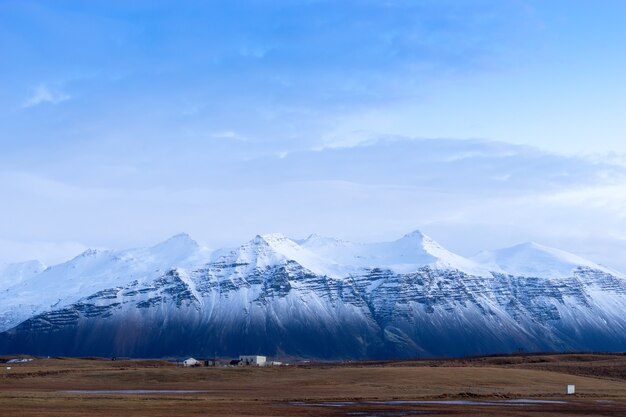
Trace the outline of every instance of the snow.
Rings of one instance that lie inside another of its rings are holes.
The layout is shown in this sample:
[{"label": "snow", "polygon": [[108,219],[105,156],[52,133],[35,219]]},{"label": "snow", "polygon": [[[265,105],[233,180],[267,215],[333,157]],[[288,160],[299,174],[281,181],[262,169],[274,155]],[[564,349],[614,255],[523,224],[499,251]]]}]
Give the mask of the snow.
[{"label": "snow", "polygon": [[42,263],[36,260],[26,261],[27,262],[13,263],[4,265],[0,265],[0,291],[1,291],[7,288],[18,284],[29,279],[43,271],[45,267]]},{"label": "snow", "polygon": [[[356,334],[366,344],[365,328],[400,346],[409,346],[413,353],[422,354],[418,336],[424,327],[445,342],[452,327],[460,335],[468,328],[479,340],[501,340],[505,347],[509,337],[550,347],[561,329],[605,329],[610,322],[612,331],[624,333],[625,326],[621,320],[626,303],[626,281],[605,274],[608,270],[592,262],[566,252],[531,243],[492,252],[484,252],[471,260],[454,254],[423,233],[415,231],[390,242],[358,243],[316,235],[298,241],[277,233],[259,235],[237,248],[209,251],[184,233],[151,247],[126,250],[88,250],[71,260],[35,273],[44,267],[39,265],[21,281],[0,291],[0,333],[35,315],[71,307],[82,312],[85,305],[112,306],[112,315],[120,320],[132,319],[161,324],[171,317],[202,327],[217,323],[229,323],[225,328],[247,327],[270,322],[281,328],[291,320],[313,329],[319,323],[337,333],[349,332],[341,323],[360,323],[364,325]],[[139,303],[157,298],[163,301],[154,308],[141,307]],[[415,275],[400,275],[415,271],[425,265],[440,271],[423,271]],[[285,267],[287,274],[273,274],[265,268]],[[515,276],[494,278],[490,271],[508,272]],[[184,285],[171,276],[163,276],[173,269]],[[372,268],[384,270],[368,274],[366,270]],[[573,275],[572,271],[580,267],[588,268]],[[568,280],[550,281],[556,277],[568,277]],[[538,277],[524,280],[520,275]],[[315,274],[302,273],[301,267]]]},{"label": "snow", "polygon": [[301,246],[316,254],[323,259],[331,260],[334,264],[344,266],[344,270],[363,268],[384,268],[399,273],[413,272],[422,267],[429,266],[438,269],[456,269],[472,275],[491,277],[490,270],[471,260],[455,254],[447,250],[432,239],[419,231],[414,231],[395,241],[365,244],[348,242],[341,240],[313,235],[304,240],[300,241]]},{"label": "snow", "polygon": [[192,280],[189,276],[188,272],[184,269],[176,268],[176,271],[180,279],[189,289],[197,301],[198,300],[202,305],[203,301],[203,300],[202,296],[198,292]]},{"label": "snow", "polygon": [[482,264],[486,267],[495,271],[501,271],[513,275],[559,278],[571,277],[574,270],[581,266],[619,276],[623,275],[581,257],[559,249],[552,248],[533,242],[529,242],[494,251],[483,251],[471,259]]},{"label": "snow", "polygon": [[[491,277],[490,271],[477,263],[448,251],[426,235],[416,231],[392,242],[364,244],[315,235],[302,240],[291,239],[279,233],[260,235],[237,249],[226,252],[217,251],[223,259],[229,259],[233,262],[248,264],[249,269],[262,268],[283,263],[289,260],[294,261],[315,274],[341,279],[353,274],[362,273],[364,269],[381,268],[400,273],[413,272],[424,266],[430,266],[437,269],[457,269],[470,274]],[[220,257],[213,256],[213,260]]]},{"label": "snow", "polygon": [[99,250],[89,249],[67,262],[50,267],[0,293],[0,327],[1,331],[34,314],[53,308],[58,309],[75,302],[80,299],[105,289],[126,285],[132,281],[147,282],[154,280],[169,270],[179,267],[184,269],[198,267],[209,261],[210,251],[200,246],[187,235],[180,234],[150,248],[123,250]]},{"label": "snow", "polygon": [[[297,241],[278,233],[259,235],[238,248],[211,251],[201,246],[186,234],[180,234],[152,247],[126,250],[88,250],[71,260],[45,269],[36,261],[0,267],[0,331],[6,330],[33,315],[52,309],[59,309],[105,289],[127,286],[132,282],[149,283],[171,270],[177,269],[182,279],[198,299],[202,298],[195,290],[190,274],[194,271],[219,262],[237,266],[234,274],[224,277],[236,284],[257,268],[262,269],[294,262],[317,275],[337,279],[344,279],[361,274],[367,269],[377,268],[390,270],[400,274],[413,272],[425,266],[441,270],[458,270],[470,275],[491,278],[491,271],[508,273],[512,275],[557,278],[571,277],[575,268],[584,267],[622,277],[622,275],[575,255],[534,243],[529,243],[491,252],[484,252],[471,259],[454,254],[423,233],[415,231],[394,241],[374,243],[357,243],[316,235]],[[372,291],[379,286],[379,282],[370,284]]]},{"label": "snow", "polygon": [[324,275],[332,277],[340,277],[343,273],[341,266],[336,264],[332,259],[326,258],[300,245],[295,241],[286,237],[281,234],[268,234],[256,237],[260,239],[284,259],[293,260],[305,268],[319,275]]},{"label": "snow", "polygon": [[286,263],[288,261],[294,261],[314,273],[331,277],[339,277],[341,274],[337,266],[331,261],[326,260],[292,240],[279,233],[257,235],[255,238],[236,249],[227,250],[221,249],[216,250],[211,258],[214,261],[218,260],[247,265],[247,273],[256,268],[265,268]]}]

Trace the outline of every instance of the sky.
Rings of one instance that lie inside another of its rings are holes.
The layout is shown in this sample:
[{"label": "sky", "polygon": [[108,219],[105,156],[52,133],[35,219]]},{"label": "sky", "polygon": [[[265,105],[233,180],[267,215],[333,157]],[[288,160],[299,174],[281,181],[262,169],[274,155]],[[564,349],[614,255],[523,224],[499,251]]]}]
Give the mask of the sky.
[{"label": "sky", "polygon": [[462,256],[528,241],[558,247],[626,272],[626,25],[626,2],[619,0],[398,0],[80,1],[0,0],[0,263],[37,258],[48,264],[64,261],[89,247],[126,248],[153,244],[182,231],[212,248],[236,245],[259,233],[278,232],[298,238],[314,233],[359,241],[391,240],[418,228]]}]

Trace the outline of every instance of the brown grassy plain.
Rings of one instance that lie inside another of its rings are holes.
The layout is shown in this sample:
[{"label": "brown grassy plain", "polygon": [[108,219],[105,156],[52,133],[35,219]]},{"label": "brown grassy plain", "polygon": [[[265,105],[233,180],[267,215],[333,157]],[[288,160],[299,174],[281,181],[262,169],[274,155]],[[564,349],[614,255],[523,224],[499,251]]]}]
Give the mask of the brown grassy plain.
[{"label": "brown grassy plain", "polygon": [[[478,416],[626,416],[626,355],[532,355],[433,361],[360,362],[263,368],[184,368],[165,361],[82,359],[37,359],[29,363],[1,366],[0,371],[0,417],[68,416],[133,416],[140,417],[227,416],[401,416],[408,415]],[[203,392],[130,394],[120,393],[70,393],[71,390],[199,390]],[[560,400],[566,403],[519,405],[475,405],[482,402],[505,401],[513,399]],[[437,401],[462,400],[473,401],[474,405],[441,403],[410,404],[404,403],[381,404],[385,401],[412,401],[416,400]],[[577,393],[574,397],[564,395],[565,384],[576,384]],[[328,402],[351,402],[344,405],[331,407],[319,405]]]}]

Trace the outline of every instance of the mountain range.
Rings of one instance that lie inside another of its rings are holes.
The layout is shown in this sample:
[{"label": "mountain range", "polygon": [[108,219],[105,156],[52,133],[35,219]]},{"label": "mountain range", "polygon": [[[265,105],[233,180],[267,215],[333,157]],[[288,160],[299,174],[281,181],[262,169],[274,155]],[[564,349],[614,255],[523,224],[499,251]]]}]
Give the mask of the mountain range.
[{"label": "mountain range", "polygon": [[356,243],[315,235],[297,241],[279,234],[260,235],[237,248],[208,250],[183,233],[152,247],[127,250],[89,250],[62,264],[46,267],[35,261],[0,267],[0,354],[17,353],[78,356],[88,355],[145,357],[202,356],[233,356],[244,354],[332,359],[434,357],[542,351],[626,351],[626,279],[623,274],[572,254],[535,243],[527,243],[466,258],[449,251],[418,230],[389,243]]}]

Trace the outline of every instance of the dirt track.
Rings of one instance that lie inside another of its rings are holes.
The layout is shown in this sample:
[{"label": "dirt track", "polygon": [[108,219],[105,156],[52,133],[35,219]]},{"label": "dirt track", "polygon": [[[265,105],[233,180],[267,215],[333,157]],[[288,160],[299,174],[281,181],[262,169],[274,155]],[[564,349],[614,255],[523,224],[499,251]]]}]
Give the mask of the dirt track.
[{"label": "dirt track", "polygon": [[[75,359],[41,359],[28,363],[13,365],[9,372],[4,365],[0,370],[0,413],[1,417],[24,416],[256,416],[390,416],[424,414],[467,416],[566,416],[579,415],[626,416],[626,356],[608,355],[560,355],[550,356],[479,358],[471,360],[330,364],[266,368],[205,368],[185,369],[163,361],[119,361]],[[68,393],[69,390],[201,390],[194,393]],[[518,399],[565,401],[563,403],[506,403]],[[573,397],[563,395],[565,384],[575,383],[578,394]],[[449,400],[464,400],[470,403],[450,404]],[[409,403],[434,400],[438,403]]]}]

